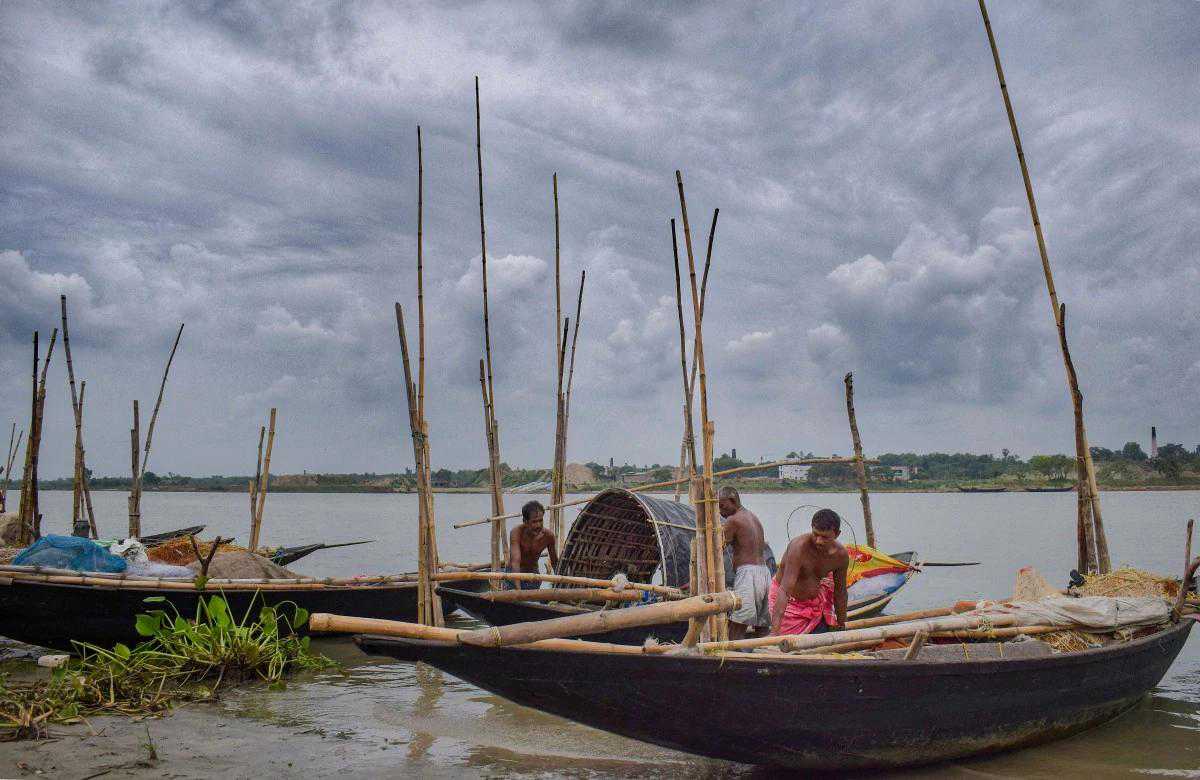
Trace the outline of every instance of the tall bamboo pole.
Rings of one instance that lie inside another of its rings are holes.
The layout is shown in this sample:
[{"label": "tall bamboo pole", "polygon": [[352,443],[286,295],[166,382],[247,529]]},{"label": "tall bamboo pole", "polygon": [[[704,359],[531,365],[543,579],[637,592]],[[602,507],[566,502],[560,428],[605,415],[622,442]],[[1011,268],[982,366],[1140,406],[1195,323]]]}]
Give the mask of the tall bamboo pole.
[{"label": "tall bamboo pole", "polygon": [[1087,447],[1082,421],[1082,394],[1079,388],[1075,370],[1068,346],[1066,332],[1066,303],[1061,303],[1057,319],[1060,345],[1068,376],[1068,384],[1071,391],[1075,423],[1076,458],[1077,472],[1077,532],[1081,554],[1078,561],[1079,571],[1086,574],[1098,572],[1101,566],[1098,544],[1097,531],[1092,513],[1091,489],[1087,479],[1086,463],[1084,457]]},{"label": "tall bamboo pole", "polygon": [[252,553],[258,550],[266,497],[269,489],[269,483],[270,465],[276,428],[277,409],[273,407],[270,409],[266,449],[263,461],[262,478],[258,488],[258,502],[248,547]]},{"label": "tall bamboo pole", "polygon": [[266,426],[260,426],[260,437],[258,442],[256,468],[254,479],[249,484],[249,516],[250,532],[252,535],[257,513],[257,502],[261,484],[263,457],[263,447],[266,434]]},{"label": "tall bamboo pole", "polygon": [[[1060,308],[1030,177],[994,34],[984,0],[978,0],[992,55],[1024,185],[1055,324],[1061,331],[1063,327]],[[1083,431],[1082,442],[1077,434],[1077,447],[1081,444],[1083,448],[1081,458],[1085,469],[1078,484],[1087,483],[1094,535],[1098,558],[1099,572],[1106,573],[1111,570],[1107,541],[1101,517],[1098,486],[1095,476],[1095,469],[1087,439],[1080,406],[1076,406],[1076,430]],[[1075,406],[1075,389],[1072,385],[1073,368],[1067,366],[1068,357],[1064,349],[1063,360],[1068,376],[1068,388]]]},{"label": "tall bamboo pole", "polygon": [[853,398],[853,382],[852,373],[847,373],[844,378],[847,412],[854,450],[856,475],[859,485],[860,495],[863,511],[866,540],[869,547],[876,548],[876,541],[871,512],[867,483],[867,473],[863,457],[861,441],[856,420]]},{"label": "tall bamboo pole", "polygon": [[675,276],[675,286],[680,342],[680,352],[684,400],[684,418],[683,449],[687,454],[688,460],[686,476],[694,478],[697,459],[693,423],[693,402],[692,383],[689,379],[688,373],[685,323],[682,302],[680,263],[675,219],[670,219]]},{"label": "tall bamboo pole", "polygon": [[[559,327],[563,324],[561,294],[561,258],[560,217],[558,197],[557,173],[552,174],[552,193],[554,217],[555,261],[554,283],[555,287],[555,324],[556,408],[555,444],[551,474],[551,505],[561,504],[564,496],[564,476],[561,472],[564,441],[564,412],[565,408],[564,385],[564,369],[566,333]],[[557,550],[561,551],[564,540],[564,524],[562,507],[551,510],[550,527],[555,537]]]},{"label": "tall bamboo pole", "polygon": [[11,470],[16,455],[20,448],[24,433],[23,428],[19,435],[16,434],[16,421],[12,423],[10,434],[10,441],[8,447],[3,475],[3,482],[0,486],[0,514],[4,513],[7,507],[6,503],[8,490],[11,477]]},{"label": "tall bamboo pole", "polygon": [[[575,357],[581,319],[583,295],[586,281],[586,270],[582,270],[581,279],[578,292],[576,313],[571,342],[565,396],[565,416],[568,423],[570,411],[573,385],[573,377],[575,361]],[[565,443],[567,429],[564,425],[564,459],[566,455]]]},{"label": "tall bamboo pole", "polygon": [[481,358],[479,362],[479,376],[482,396],[483,418],[488,455],[488,471],[492,504],[490,552],[492,569],[498,571],[503,567],[505,561],[504,550],[505,535],[504,531],[505,523],[504,519],[496,519],[504,515],[503,511],[497,511],[497,506],[503,507],[502,491],[495,459],[496,446],[494,441],[496,429],[493,423],[487,387],[485,368],[485,361]]},{"label": "tall bamboo pole", "polygon": [[132,412],[133,426],[130,431],[131,443],[131,489],[127,500],[128,504],[128,538],[134,538],[140,536],[140,509],[139,486],[141,470],[140,465],[140,420],[139,401],[135,398],[132,402]]},{"label": "tall bamboo pole", "polygon": [[[705,577],[703,593],[715,593],[724,589],[723,548],[720,525],[716,518],[716,510],[713,486],[713,440],[715,427],[708,415],[707,380],[703,346],[703,335],[700,293],[697,285],[695,264],[681,172],[677,170],[676,177],[689,269],[695,327],[694,338],[694,353],[699,373],[700,405],[704,439],[704,476],[700,487],[702,491],[701,506],[696,508],[697,528],[701,528],[700,519],[703,515],[703,529],[701,537],[704,549]],[[707,631],[708,637],[720,637],[722,642],[727,635],[727,622],[723,614],[708,618]]]},{"label": "tall bamboo pole", "polygon": [[72,355],[70,346],[66,295],[60,295],[60,305],[64,352],[68,373],[68,379],[75,425],[74,462],[72,508],[72,524],[73,534],[77,536],[87,536],[90,531],[85,521],[81,523],[83,511],[83,476],[85,465],[83,461],[82,422],[82,415],[79,398],[76,389]]},{"label": "tall bamboo pole", "polygon": [[[23,487],[22,504],[22,541],[24,547],[41,536],[40,529],[41,515],[39,506],[38,471],[46,393],[47,374],[58,332],[56,327],[52,334],[45,358],[41,366],[40,381],[36,363],[34,369],[34,392],[33,417],[30,428],[30,434],[26,442],[27,466],[25,483]],[[35,338],[35,359],[36,357],[36,336]]]},{"label": "tall bamboo pole", "polygon": [[[151,451],[153,433],[163,400],[170,369],[184,329],[185,324],[181,323],[168,358],[158,394],[147,429],[144,447],[139,464],[137,464],[129,502],[130,506],[130,537],[137,536],[141,534],[141,513],[140,502],[142,495],[144,478],[148,468],[148,462]],[[140,441],[139,432],[135,441],[135,449]],[[135,403],[135,431],[138,427],[136,419],[136,400]]]},{"label": "tall bamboo pole", "polygon": [[37,380],[40,361],[39,344],[39,331],[34,331],[32,335],[33,352],[31,402],[29,432],[26,442],[26,446],[21,485],[21,494],[18,509],[18,515],[20,519],[20,532],[18,541],[22,544],[28,544],[27,535],[32,526],[32,522],[27,522],[27,516],[32,495],[30,484],[32,472],[32,445],[35,421],[37,416],[38,386]]},{"label": "tall bamboo pole", "polygon": [[81,511],[80,525],[84,526],[84,535],[94,539],[98,539],[98,530],[95,519],[94,510],[91,499],[89,480],[86,465],[86,451],[82,446],[82,427],[86,389],[86,380],[81,380],[78,401],[78,412],[80,431],[79,436],[80,444],[78,459],[80,490],[84,504],[83,508],[86,512],[86,523],[82,517],[83,511]]},{"label": "tall bamboo pole", "polygon": [[[499,441],[499,429],[495,413],[495,401],[490,340],[490,327],[487,270],[487,263],[481,140],[481,120],[479,78],[475,76],[476,143],[481,247],[481,268],[483,295],[484,338],[485,354],[486,381],[484,402],[492,488],[493,516],[504,515],[504,510],[500,470]],[[507,540],[504,521],[494,521],[492,531],[493,567],[498,569],[503,565],[499,553],[507,550]]]}]

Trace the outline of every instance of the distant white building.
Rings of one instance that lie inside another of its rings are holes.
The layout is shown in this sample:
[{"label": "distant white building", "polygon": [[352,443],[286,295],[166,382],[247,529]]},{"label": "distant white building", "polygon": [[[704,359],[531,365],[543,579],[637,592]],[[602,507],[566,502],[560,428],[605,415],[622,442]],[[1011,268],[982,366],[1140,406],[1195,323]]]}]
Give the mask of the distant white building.
[{"label": "distant white building", "polygon": [[873,473],[879,476],[896,481],[909,481],[917,475],[918,470],[916,467],[904,465],[895,465],[893,466],[884,466],[873,469]]},{"label": "distant white building", "polygon": [[813,465],[805,465],[790,464],[786,465],[782,465],[778,467],[778,480],[787,480],[802,481],[806,480]]}]

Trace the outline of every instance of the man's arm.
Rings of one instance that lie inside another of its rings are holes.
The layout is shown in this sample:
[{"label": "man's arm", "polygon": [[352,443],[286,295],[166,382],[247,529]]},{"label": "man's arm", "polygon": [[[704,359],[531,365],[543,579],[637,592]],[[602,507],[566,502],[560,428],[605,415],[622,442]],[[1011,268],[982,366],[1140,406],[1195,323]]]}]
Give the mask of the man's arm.
[{"label": "man's arm", "polygon": [[[520,526],[510,531],[508,567],[510,572],[520,572],[522,563],[520,541]],[[516,580],[511,580],[515,585],[519,582]]]},{"label": "man's arm", "polygon": [[784,560],[780,565],[779,573],[780,577],[779,586],[776,599],[771,608],[771,620],[770,635],[779,635],[781,623],[790,595],[797,583],[799,568],[794,565],[788,565],[787,554],[785,552]]},{"label": "man's arm", "polygon": [[559,560],[557,550],[557,539],[552,531],[547,530],[548,538],[548,545],[547,549],[550,561],[551,573],[557,573],[559,564]]},{"label": "man's arm", "polygon": [[847,588],[847,573],[849,560],[847,555],[840,566],[833,571],[834,587],[834,596],[836,616],[838,624],[835,628],[844,629],[847,621],[847,603],[848,599]]}]

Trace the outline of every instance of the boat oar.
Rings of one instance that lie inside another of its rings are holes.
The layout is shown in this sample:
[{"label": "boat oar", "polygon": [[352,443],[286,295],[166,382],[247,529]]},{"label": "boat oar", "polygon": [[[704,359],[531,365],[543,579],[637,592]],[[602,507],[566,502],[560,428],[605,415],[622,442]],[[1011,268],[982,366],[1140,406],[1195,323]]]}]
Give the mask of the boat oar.
[{"label": "boat oar", "polygon": [[970,566],[979,565],[982,563],[978,561],[958,562],[939,562],[921,561],[917,566],[921,568],[926,567],[949,567]]}]

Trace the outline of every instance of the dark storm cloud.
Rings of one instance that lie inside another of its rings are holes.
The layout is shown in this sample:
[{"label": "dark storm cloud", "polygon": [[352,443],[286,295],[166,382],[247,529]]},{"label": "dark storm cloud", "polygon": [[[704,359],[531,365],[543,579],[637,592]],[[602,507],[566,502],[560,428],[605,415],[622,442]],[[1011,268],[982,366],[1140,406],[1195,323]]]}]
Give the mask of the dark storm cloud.
[{"label": "dark storm cloud", "polygon": [[[1070,450],[1069,406],[1019,176],[978,11],[964,3],[595,4],[484,3],[444,4],[213,2],[200,3],[0,5],[0,286],[0,388],[14,417],[25,407],[29,330],[54,327],[60,291],[71,297],[76,370],[89,378],[89,453],[98,472],[123,471],[130,398],[150,404],[175,327],[188,323],[155,443],[162,470],[229,473],[252,466],[255,431],[272,404],[281,408],[280,469],[389,470],[407,463],[393,301],[402,301],[415,339],[415,125],[424,126],[429,410],[439,463],[476,466],[483,458],[478,362],[483,352],[472,75],[481,74],[495,382],[505,461],[545,464],[552,449],[553,232],[550,174],[559,173],[565,310],[572,315],[579,270],[589,271],[573,398],[571,458],[672,461],[679,437],[679,359],[668,222],[678,212],[673,171],[684,170],[698,263],[714,206],[722,208],[704,330],[718,448],[774,456],[791,450],[846,451],[840,377],[854,369],[867,449]],[[992,10],[1033,174],[1096,443],[1117,446],[1155,422],[1168,439],[1200,441],[1192,390],[1199,379],[1196,234],[1200,223],[1200,83],[1195,78],[1200,12],[1197,3],[1063,5],[1012,1]],[[71,433],[61,365],[53,367],[46,441],[65,442]],[[67,471],[68,446],[46,447],[46,472]]]}]

